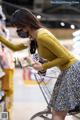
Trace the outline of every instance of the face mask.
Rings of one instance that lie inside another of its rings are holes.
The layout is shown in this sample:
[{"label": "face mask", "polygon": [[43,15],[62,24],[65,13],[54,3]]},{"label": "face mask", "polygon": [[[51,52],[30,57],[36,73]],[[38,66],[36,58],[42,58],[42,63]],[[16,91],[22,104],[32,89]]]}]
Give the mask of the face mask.
[{"label": "face mask", "polygon": [[16,31],[19,37],[24,38],[25,38],[29,37],[29,32],[25,32],[21,29],[19,29]]}]

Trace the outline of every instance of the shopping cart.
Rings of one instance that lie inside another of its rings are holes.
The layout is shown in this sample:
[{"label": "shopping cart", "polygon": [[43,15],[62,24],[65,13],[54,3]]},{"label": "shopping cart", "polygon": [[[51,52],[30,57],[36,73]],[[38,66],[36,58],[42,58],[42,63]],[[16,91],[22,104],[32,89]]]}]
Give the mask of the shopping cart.
[{"label": "shopping cart", "polygon": [[51,109],[48,105],[50,100],[53,88],[56,81],[58,75],[60,71],[56,68],[52,69],[50,69],[46,71],[38,72],[37,74],[37,71],[31,70],[32,74],[33,74],[36,81],[37,81],[37,85],[38,84],[42,94],[43,94],[43,96],[47,104],[47,108],[44,109],[44,110],[37,113],[33,115],[30,119],[31,120],[39,120],[37,119],[42,120],[51,120],[52,116]]},{"label": "shopping cart", "polygon": [[[34,72],[32,71],[33,76],[34,75],[36,82],[37,80],[37,84],[38,84],[40,89],[47,104],[47,108],[42,111],[39,112],[34,114],[30,119],[31,120],[52,120],[52,116],[51,107],[49,107],[49,102],[51,97],[52,91],[54,87],[54,85],[56,81],[58,75],[60,71],[58,69],[54,68],[55,69],[51,69],[49,73],[49,74],[45,72],[47,71],[40,72],[36,73],[38,72]],[[68,115],[72,115],[78,119],[76,120],[80,120],[80,115],[76,113],[79,113],[80,111],[79,105],[78,107],[77,105],[76,109],[72,110],[74,111],[69,111]],[[53,74],[54,72],[54,76]],[[75,112],[75,116],[74,114]]]},{"label": "shopping cart", "polygon": [[[55,75],[54,77],[53,74],[53,70],[50,70],[50,74],[45,74],[48,72],[46,71],[38,72],[32,68],[32,64],[27,64],[29,63],[25,60],[27,59],[20,59],[19,62],[21,68],[26,68],[27,70],[27,66],[29,70],[30,68],[30,71],[32,79],[33,80],[37,81],[37,85],[38,84],[41,91],[47,104],[48,105],[51,95],[53,87],[53,84],[51,84],[52,80],[53,78],[55,82],[56,81],[56,75],[57,76],[56,74],[56,71],[54,71],[54,76]],[[37,113],[30,118],[30,120],[38,120],[39,119],[40,120],[40,118],[43,118],[43,120],[51,120],[52,115],[51,112],[51,108],[50,110],[48,106],[46,107],[48,108],[42,111]],[[52,72],[52,76],[51,74]]]}]

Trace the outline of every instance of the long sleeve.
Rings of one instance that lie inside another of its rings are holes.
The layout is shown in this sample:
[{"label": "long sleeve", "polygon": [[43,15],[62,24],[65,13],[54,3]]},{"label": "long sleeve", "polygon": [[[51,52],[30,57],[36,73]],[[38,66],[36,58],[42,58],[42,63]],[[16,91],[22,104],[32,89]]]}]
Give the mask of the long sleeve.
[{"label": "long sleeve", "polygon": [[[58,40],[53,36],[51,34],[51,36],[45,33],[46,34],[43,34],[40,36],[38,41],[40,42],[38,43],[42,45],[40,46],[44,46],[42,47],[46,49],[46,53],[43,51],[43,57],[45,53],[46,55],[47,54],[47,49],[49,52],[48,53],[52,53],[52,55],[54,55],[50,57],[53,57],[51,59],[53,60],[48,61],[48,62],[43,64],[43,69],[47,69],[55,66],[60,66],[65,64],[69,62],[70,58],[73,57],[65,47],[64,49],[64,46],[60,44]],[[56,56],[55,59],[53,56]]]},{"label": "long sleeve", "polygon": [[14,51],[18,51],[28,48],[26,47],[29,47],[24,44],[23,43],[16,45],[7,40],[2,36],[0,36],[0,42],[1,42],[9,48]]}]

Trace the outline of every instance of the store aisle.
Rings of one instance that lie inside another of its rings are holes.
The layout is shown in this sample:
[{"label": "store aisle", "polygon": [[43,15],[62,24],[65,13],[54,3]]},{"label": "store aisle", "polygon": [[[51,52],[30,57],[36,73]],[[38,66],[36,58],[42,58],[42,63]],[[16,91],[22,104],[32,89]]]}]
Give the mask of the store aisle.
[{"label": "store aisle", "polygon": [[[22,70],[20,69],[16,69],[15,71],[14,86],[14,105],[13,114],[14,112],[13,116],[13,120],[29,120],[31,116],[35,113],[45,109],[46,107],[46,103],[42,94],[38,86],[39,85],[25,85],[23,80],[22,79]],[[76,120],[78,119],[73,119],[71,115],[70,117],[67,117],[66,120]]]}]

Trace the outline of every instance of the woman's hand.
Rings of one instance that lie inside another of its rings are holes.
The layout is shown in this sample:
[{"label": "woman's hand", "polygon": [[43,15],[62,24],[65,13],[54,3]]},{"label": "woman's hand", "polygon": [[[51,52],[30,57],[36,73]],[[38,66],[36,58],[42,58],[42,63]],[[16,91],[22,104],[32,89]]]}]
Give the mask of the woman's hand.
[{"label": "woman's hand", "polygon": [[40,62],[33,60],[31,56],[26,57],[23,59],[27,60],[27,62],[31,65],[32,65],[33,68],[38,71],[42,71],[43,69],[42,64]]},{"label": "woman's hand", "polygon": [[43,69],[43,67],[41,63],[37,61],[36,61],[34,65],[33,66],[34,69],[38,71],[42,71]]}]

